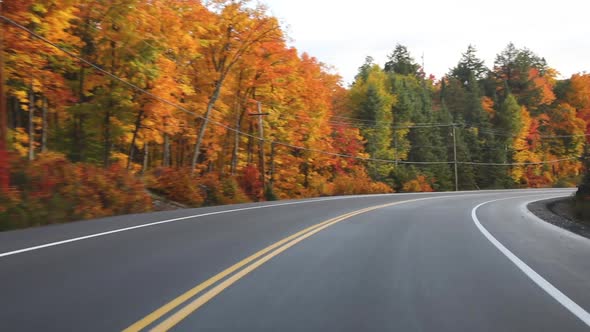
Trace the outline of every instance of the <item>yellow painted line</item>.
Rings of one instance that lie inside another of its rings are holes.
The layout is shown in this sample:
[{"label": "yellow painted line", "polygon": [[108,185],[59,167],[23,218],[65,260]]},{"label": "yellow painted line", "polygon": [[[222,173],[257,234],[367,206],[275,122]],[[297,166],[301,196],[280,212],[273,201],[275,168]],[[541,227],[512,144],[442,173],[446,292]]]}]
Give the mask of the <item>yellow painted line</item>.
[{"label": "yellow painted line", "polygon": [[424,198],[391,203],[371,207],[355,211],[329,220],[320,224],[312,230],[284,244],[280,247],[246,267],[192,301],[178,311],[150,330],[153,332],[167,331],[172,328],[187,317],[227,288],[274,257],[285,251],[298,243],[319,232],[337,223],[363,213],[382,208],[409,202],[422,200],[431,198]]},{"label": "yellow painted line", "polygon": [[256,269],[274,257],[307,238],[332,225],[355,215],[359,214],[370,210],[364,210],[357,213],[341,218],[339,218],[329,223],[315,229],[294,240],[287,243],[248,266],[197,298],[152,329],[150,330],[153,332],[167,331],[176,325],[214,297],[249,273]]},{"label": "yellow painted line", "polygon": [[279,241],[261,250],[233,265],[177,297],[127,328],[122,332],[133,332],[140,331],[201,292],[236,271],[266,254],[270,253],[237,273],[192,301],[155,327],[150,331],[165,331],[173,327],[193,312],[234,283],[272,258],[296,244],[324,229],[334,224],[360,214],[377,209],[395,205],[424,200],[451,197],[449,196],[437,196],[396,202],[370,207],[348,213],[325,221],[309,227]]},{"label": "yellow painted line", "polygon": [[[188,300],[210,286],[215,283],[261,256],[291,240],[300,236],[316,228],[331,222],[336,219],[343,217],[343,215],[335,218],[331,219],[309,227],[275,243],[261,250],[233,265],[179,296],[135,323],[124,330],[124,332],[132,332],[139,331]],[[355,212],[352,212],[344,215],[345,216]]]}]

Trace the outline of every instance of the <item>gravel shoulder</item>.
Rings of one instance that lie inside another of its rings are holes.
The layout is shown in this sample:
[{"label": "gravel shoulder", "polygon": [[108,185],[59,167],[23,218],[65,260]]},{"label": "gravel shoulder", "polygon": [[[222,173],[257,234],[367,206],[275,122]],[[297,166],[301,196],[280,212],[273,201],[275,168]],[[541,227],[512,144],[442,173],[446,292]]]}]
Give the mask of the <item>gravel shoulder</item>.
[{"label": "gravel shoulder", "polygon": [[590,223],[584,222],[576,218],[571,211],[570,207],[571,201],[571,197],[564,197],[533,202],[527,205],[527,209],[543,220],[557,226],[565,229],[590,239]]}]

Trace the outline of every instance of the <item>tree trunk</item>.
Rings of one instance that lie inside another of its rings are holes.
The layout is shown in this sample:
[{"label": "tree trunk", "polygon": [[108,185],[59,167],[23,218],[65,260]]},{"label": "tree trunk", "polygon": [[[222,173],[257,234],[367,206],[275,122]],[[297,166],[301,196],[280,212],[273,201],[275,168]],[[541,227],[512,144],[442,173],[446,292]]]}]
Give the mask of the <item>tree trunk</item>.
[{"label": "tree trunk", "polygon": [[[4,44],[4,27],[0,25],[0,51],[0,191],[7,194],[10,182],[10,177],[9,173],[10,169],[8,157],[8,116],[6,92],[5,85],[6,79],[5,75]],[[2,6],[0,2],[0,13],[4,14]]]},{"label": "tree trunk", "polygon": [[275,146],[274,142],[271,142],[270,162],[269,187],[271,192],[274,192],[275,170]]},{"label": "tree trunk", "polygon": [[131,167],[131,166],[134,156],[135,149],[135,145],[139,130],[141,127],[141,122],[143,117],[144,111],[140,110],[136,118],[134,131],[133,132],[132,140],[129,149],[127,163],[126,168],[128,171]]},{"label": "tree trunk", "polygon": [[42,104],[42,127],[41,148],[41,152],[43,153],[47,151],[47,137],[48,133],[47,110],[47,97],[43,95]]},{"label": "tree trunk", "polygon": [[163,153],[163,157],[162,166],[165,167],[170,167],[170,142],[169,135],[166,133],[164,133],[164,140]]},{"label": "tree trunk", "polygon": [[260,139],[259,140],[259,159],[260,179],[264,192],[266,192],[266,181],[265,158],[265,149],[264,132],[263,119],[261,113],[260,101],[258,104],[258,111],[259,115],[257,115],[258,119],[259,135]]},{"label": "tree trunk", "polygon": [[[59,117],[57,112],[53,112],[52,115],[52,120],[53,128],[60,128],[60,126]],[[48,121],[49,123],[49,120]]]},{"label": "tree trunk", "polygon": [[239,131],[241,126],[242,114],[240,110],[240,105],[238,101],[237,109],[236,124],[235,128],[236,130],[234,133],[234,145],[232,153],[231,166],[230,171],[231,175],[235,175],[237,171],[238,156],[239,150],[239,145],[240,135]]},{"label": "tree trunk", "polygon": [[215,84],[215,88],[213,93],[208,103],[206,112],[204,117],[203,122],[199,130],[192,161],[191,166],[191,173],[195,173],[196,166],[200,152],[200,150],[205,131],[207,127],[209,120],[210,115],[216,102],[219,97],[221,89],[225,76],[226,75],[221,75],[219,80]]},{"label": "tree trunk", "polygon": [[[6,104],[6,110],[7,114],[5,115],[6,123],[6,129],[5,127],[6,132],[7,132],[9,128],[14,129],[14,97],[10,97],[5,99],[7,100]],[[0,89],[2,88],[0,85]],[[2,121],[1,118],[0,121]]]},{"label": "tree trunk", "polygon": [[[228,171],[226,163],[227,156],[231,156],[233,152],[229,152],[230,149],[233,150],[232,143],[233,132],[231,130],[227,130],[224,138],[223,139],[221,152],[219,153],[216,161],[214,164],[215,169],[219,172],[220,176],[224,176]],[[231,169],[231,164],[230,167]]]},{"label": "tree trunk", "polygon": [[142,174],[146,173],[148,168],[149,154],[149,143],[146,141],[144,144],[144,152],[143,161]]},{"label": "tree trunk", "polygon": [[14,121],[13,129],[22,127],[22,114],[20,101],[18,98],[14,97],[13,112],[14,116],[13,123]]},{"label": "tree trunk", "polygon": [[[103,164],[105,168],[110,167],[110,159],[112,142],[111,135],[111,130],[110,126],[111,120],[111,114],[110,109],[106,111],[103,122],[103,131],[104,143]],[[112,106],[111,103],[109,103],[109,106]]]},{"label": "tree trunk", "polygon": [[305,189],[309,188],[309,166],[308,161],[305,161],[302,165],[303,167],[304,181],[303,185]]},{"label": "tree trunk", "polygon": [[30,89],[29,103],[29,107],[28,130],[29,143],[28,152],[28,160],[30,161],[34,160],[35,155],[34,146],[35,142],[34,137],[34,122],[35,98],[32,83]]},{"label": "tree trunk", "polygon": [[181,152],[180,139],[173,139],[171,145],[171,166],[178,168],[182,166],[180,163],[180,156]]},{"label": "tree trunk", "polygon": [[[114,101],[112,95],[110,95],[108,103],[103,125],[104,127],[103,134],[104,132],[104,149],[103,164],[105,168],[110,166],[110,157],[113,143],[112,140],[111,123],[112,111],[115,106]],[[110,47],[111,45],[111,73],[116,74],[116,42],[111,39]],[[115,80],[111,78],[109,86],[110,93],[112,94],[115,88]]]},{"label": "tree trunk", "polygon": [[181,167],[183,167],[185,166],[184,161],[185,163],[185,149],[186,151],[184,140],[183,138],[179,138],[178,140],[177,147],[178,152],[177,153],[178,158],[177,161],[177,165]]},{"label": "tree trunk", "polygon": [[[73,140],[74,140],[73,147],[73,151],[74,161],[84,161],[85,139],[83,127],[84,121],[84,116],[80,114],[74,114],[73,121],[74,125]],[[84,88],[85,78],[85,71],[83,66],[81,64],[79,72],[78,98],[78,103],[81,104],[85,102]]]},{"label": "tree trunk", "polygon": [[252,162],[253,156],[253,127],[251,122],[249,125],[249,126],[247,150],[247,163],[249,166]]}]

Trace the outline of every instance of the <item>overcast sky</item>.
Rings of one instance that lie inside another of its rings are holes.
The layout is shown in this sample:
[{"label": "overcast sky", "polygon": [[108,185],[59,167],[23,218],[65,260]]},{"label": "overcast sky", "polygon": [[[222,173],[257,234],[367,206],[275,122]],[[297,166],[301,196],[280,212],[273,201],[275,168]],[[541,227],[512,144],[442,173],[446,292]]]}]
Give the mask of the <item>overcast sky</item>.
[{"label": "overcast sky", "polygon": [[549,65],[559,71],[565,78],[574,73],[584,71],[590,72],[590,0],[495,0],[491,1],[469,0],[406,0],[402,1],[370,0],[357,1],[343,0],[262,0],[269,8],[272,14],[280,19],[292,40],[291,44],[301,52],[306,52],[333,67],[342,77],[346,85],[351,82],[366,56],[372,56],[381,66],[397,42],[406,45],[418,63],[422,62],[420,58],[424,54],[426,72],[439,78],[455,65],[470,43],[476,46],[480,57],[491,67],[496,56],[511,40],[518,48],[527,47],[547,60]]}]

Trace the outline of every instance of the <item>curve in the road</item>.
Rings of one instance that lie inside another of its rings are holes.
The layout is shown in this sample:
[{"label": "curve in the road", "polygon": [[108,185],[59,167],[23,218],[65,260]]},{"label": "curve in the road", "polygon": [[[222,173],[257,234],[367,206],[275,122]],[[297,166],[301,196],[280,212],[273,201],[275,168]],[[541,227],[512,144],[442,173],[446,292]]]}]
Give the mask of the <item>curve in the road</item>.
[{"label": "curve in the road", "polygon": [[[0,259],[0,292],[4,301],[0,301],[0,330],[94,331],[121,330],[173,299],[179,299],[161,312],[144,328],[153,328],[181,311],[188,314],[173,330],[241,329],[255,331],[267,329],[290,331],[426,330],[447,331],[550,330],[586,331],[589,326],[543,290],[484,238],[471,217],[472,208],[484,201],[508,197],[563,196],[572,190],[531,190],[527,191],[488,191],[438,194],[354,196],[274,203],[261,203],[116,217],[0,234],[0,254],[11,254]],[[590,253],[590,242],[556,232],[520,211],[523,198],[480,206],[476,216],[488,232],[514,254],[582,308],[590,308],[587,258]],[[398,205],[368,212],[367,208],[393,203]]]},{"label": "curve in the road", "polygon": [[[590,314],[549,282],[519,258],[501,243],[482,225],[477,216],[477,210],[481,207],[487,204],[499,201],[517,198],[521,197],[511,197],[491,200],[479,204],[472,209],[471,214],[474,223],[481,233],[504,255],[522,271],[529,278],[549,295],[557,301],[578,318],[590,327]],[[520,196],[524,198],[528,196]]]},{"label": "curve in the road", "polygon": [[[366,198],[396,195],[394,194],[376,194],[372,195],[356,195],[319,198],[280,203],[276,203],[244,207],[191,215],[168,219],[155,221],[133,226],[126,227],[69,238],[37,245],[34,245],[19,249],[0,252],[0,258],[38,250],[62,245],[75,242],[91,239],[124,232],[181,221],[191,219],[230,213],[285,206],[314,203],[337,200],[361,198]],[[458,191],[445,194],[461,195],[466,194],[474,194],[470,191]],[[402,195],[420,195],[424,193],[405,193]],[[499,190],[485,190],[477,193],[493,192]],[[512,190],[503,190],[509,192]]]},{"label": "curve in the road", "polygon": [[139,331],[153,323],[215,283],[221,280],[245,266],[246,267],[208,291],[190,302],[184,306],[178,311],[150,330],[153,331],[167,331],[233,284],[246,275],[262,265],[274,257],[309,237],[335,224],[361,214],[382,208],[419,201],[446,198],[451,196],[441,196],[406,200],[402,201],[379,205],[358,210],[330,219],[307,228],[275,243],[239,262],[191,289],[156,310],[124,330],[126,332],[132,332]]},{"label": "curve in the road", "polygon": [[311,200],[299,201],[273,204],[232,209],[212,212],[169,219],[128,227],[92,234],[44,244],[1,253],[0,254],[0,258],[41,249],[52,247],[74,242],[95,238],[118,233],[149,227],[185,220],[228,213],[232,213],[250,210],[261,209],[284,206],[319,202],[331,200],[354,198],[357,196],[350,196],[348,197],[337,197],[323,198]]}]

